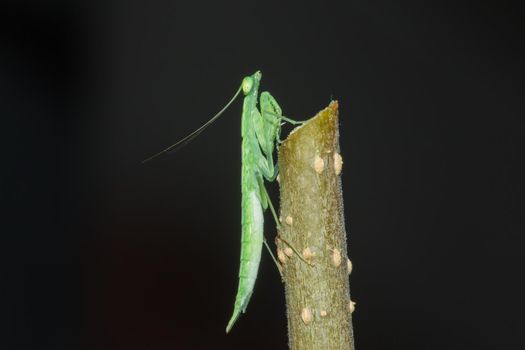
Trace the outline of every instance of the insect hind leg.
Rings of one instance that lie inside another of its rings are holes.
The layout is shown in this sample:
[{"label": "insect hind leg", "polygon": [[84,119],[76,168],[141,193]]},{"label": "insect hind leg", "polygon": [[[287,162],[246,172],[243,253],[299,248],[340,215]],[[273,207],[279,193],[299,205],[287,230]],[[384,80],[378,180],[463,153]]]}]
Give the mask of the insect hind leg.
[{"label": "insect hind leg", "polygon": [[263,238],[263,242],[268,251],[278,270],[281,276],[281,279],[283,276],[282,267],[277,260],[274,255],[268,243],[267,242],[266,238]]},{"label": "insect hind leg", "polygon": [[[283,228],[278,219],[276,213],[275,208],[274,208],[270,198],[264,186],[261,186],[261,190],[262,194],[261,195],[265,196],[277,226],[280,232]],[[304,259],[301,253],[291,244],[280,235],[278,233],[278,239],[279,239],[289,247],[291,248],[294,253],[298,256],[300,260],[307,264],[311,266],[313,266],[314,265],[310,262]]]}]

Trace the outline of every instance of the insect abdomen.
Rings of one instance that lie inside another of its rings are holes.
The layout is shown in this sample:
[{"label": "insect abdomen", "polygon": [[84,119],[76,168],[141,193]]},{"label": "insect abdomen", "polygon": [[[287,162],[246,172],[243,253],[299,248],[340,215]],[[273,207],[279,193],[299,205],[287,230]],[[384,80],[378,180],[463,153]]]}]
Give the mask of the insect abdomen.
[{"label": "insect abdomen", "polygon": [[239,278],[239,284],[235,302],[234,311],[225,332],[229,332],[240,314],[245,312],[253,290],[258,271],[260,261],[263,242],[263,231],[264,221],[262,207],[256,191],[253,189],[247,193],[243,192],[242,205],[242,227],[241,252]]}]

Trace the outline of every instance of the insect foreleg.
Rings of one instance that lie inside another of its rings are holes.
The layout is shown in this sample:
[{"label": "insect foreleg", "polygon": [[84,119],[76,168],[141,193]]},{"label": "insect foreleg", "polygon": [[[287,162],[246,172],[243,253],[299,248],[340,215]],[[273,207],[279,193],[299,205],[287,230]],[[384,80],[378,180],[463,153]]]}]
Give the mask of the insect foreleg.
[{"label": "insect foreleg", "polygon": [[[282,116],[282,110],[274,98],[267,92],[263,92],[260,96],[260,113],[254,113],[254,127],[257,139],[259,143],[261,151],[257,156],[257,168],[262,175],[257,177],[259,184],[260,197],[264,198],[264,202],[269,206],[277,226],[282,230],[281,225],[279,221],[274,207],[264,185],[263,177],[273,183],[278,173],[278,165],[273,163],[273,152],[275,143],[280,141],[281,122],[284,120],[294,124],[300,124],[303,122],[297,122]],[[301,260],[310,265],[295,248],[283,239],[278,237],[293,250]]]},{"label": "insect foreleg", "polygon": [[277,119],[278,124],[283,120],[290,123],[294,125],[303,124],[303,121],[297,121],[282,115],[282,110],[281,108],[273,96],[269,93],[265,91],[261,93],[260,97],[261,113],[264,119],[268,120]]},{"label": "insect foreleg", "polygon": [[267,181],[272,182],[274,181],[278,173],[278,169],[276,164],[275,166],[273,162],[273,158],[271,155],[267,156],[266,157],[261,154],[257,158],[257,168],[263,176]]},{"label": "insect foreleg", "polygon": [[291,119],[282,115],[279,115],[275,113],[271,112],[266,112],[265,114],[276,117],[285,121],[288,122],[293,125],[298,125],[303,124],[306,122],[304,121],[299,121]]}]

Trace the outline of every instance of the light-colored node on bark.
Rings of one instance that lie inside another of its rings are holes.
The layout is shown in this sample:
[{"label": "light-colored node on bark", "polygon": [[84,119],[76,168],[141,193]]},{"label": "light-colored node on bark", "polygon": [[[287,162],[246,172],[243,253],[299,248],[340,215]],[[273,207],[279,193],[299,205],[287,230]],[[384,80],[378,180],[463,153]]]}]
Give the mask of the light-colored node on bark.
[{"label": "light-colored node on bark", "polygon": [[302,254],[303,258],[308,261],[312,260],[315,256],[316,254],[309,248],[311,247],[305,247],[307,248],[303,249]]},{"label": "light-colored node on bark", "polygon": [[282,224],[283,222],[282,216],[280,214],[279,218],[278,218],[280,223]]},{"label": "light-colored node on bark", "polygon": [[326,317],[327,315],[327,311],[325,310],[321,310],[320,313],[321,318],[322,317]]},{"label": "light-colored node on bark", "polygon": [[280,178],[279,173],[276,177],[276,180],[279,184],[280,182]]},{"label": "light-colored node on bark", "polygon": [[341,173],[343,164],[342,157],[339,153],[335,152],[333,158],[334,156],[334,166],[335,174],[338,175]]},{"label": "light-colored node on bark", "polygon": [[353,313],[355,311],[355,307],[356,303],[355,302],[351,300],[349,303],[349,307],[350,313]]},{"label": "light-colored node on bark", "polygon": [[293,225],[293,218],[291,216],[287,216],[285,220],[286,224],[291,225],[289,226]]},{"label": "light-colored node on bark", "polygon": [[350,259],[347,259],[347,266],[348,274],[350,275],[352,271],[353,267],[352,263]]},{"label": "light-colored node on bark", "polygon": [[303,319],[304,324],[308,325],[309,324],[313,321],[313,316],[311,311],[310,308],[306,307],[305,306],[302,310],[301,315],[302,321]]},{"label": "light-colored node on bark", "polygon": [[320,157],[317,155],[316,154],[314,161],[314,170],[319,174],[321,174],[323,172],[324,168],[324,160]]},{"label": "light-colored node on bark", "polygon": [[293,251],[290,247],[286,247],[284,250],[285,255],[289,257],[291,257],[293,255]]},{"label": "light-colored node on bark", "polygon": [[278,260],[284,265],[286,262],[287,258],[285,254],[281,248],[278,248],[277,251]]},{"label": "light-colored node on bark", "polygon": [[341,265],[342,259],[340,250],[336,248],[335,247],[332,251],[332,262],[335,267],[339,267]]}]

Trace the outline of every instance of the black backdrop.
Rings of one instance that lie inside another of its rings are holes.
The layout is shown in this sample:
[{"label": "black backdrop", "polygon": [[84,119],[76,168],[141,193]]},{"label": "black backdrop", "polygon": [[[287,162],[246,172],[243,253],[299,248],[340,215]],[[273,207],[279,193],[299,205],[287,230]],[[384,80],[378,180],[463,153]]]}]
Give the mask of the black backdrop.
[{"label": "black backdrop", "polygon": [[[224,334],[236,290],[240,237],[240,102],[200,137],[179,152],[142,165],[139,161],[172,143],[205,121],[228,100],[244,76],[260,69],[263,73],[262,87],[272,92],[288,115],[300,120],[312,116],[333,98],[340,101],[344,197],[350,252],[355,268],[351,278],[352,298],[358,302],[354,320],[357,349],[518,349],[518,334],[525,324],[520,317],[524,221],[523,150],[523,43],[517,7],[507,2],[470,6],[443,1],[274,3],[264,1],[239,3],[156,1],[136,3],[115,0],[100,2],[66,2],[35,5],[8,3],[1,5],[0,77],[2,228],[0,349],[285,349],[287,341],[283,289],[274,265],[265,252],[252,301],[230,336]],[[272,195],[277,202],[277,186],[270,185]],[[272,241],[274,230],[268,223],[267,234]]]}]

